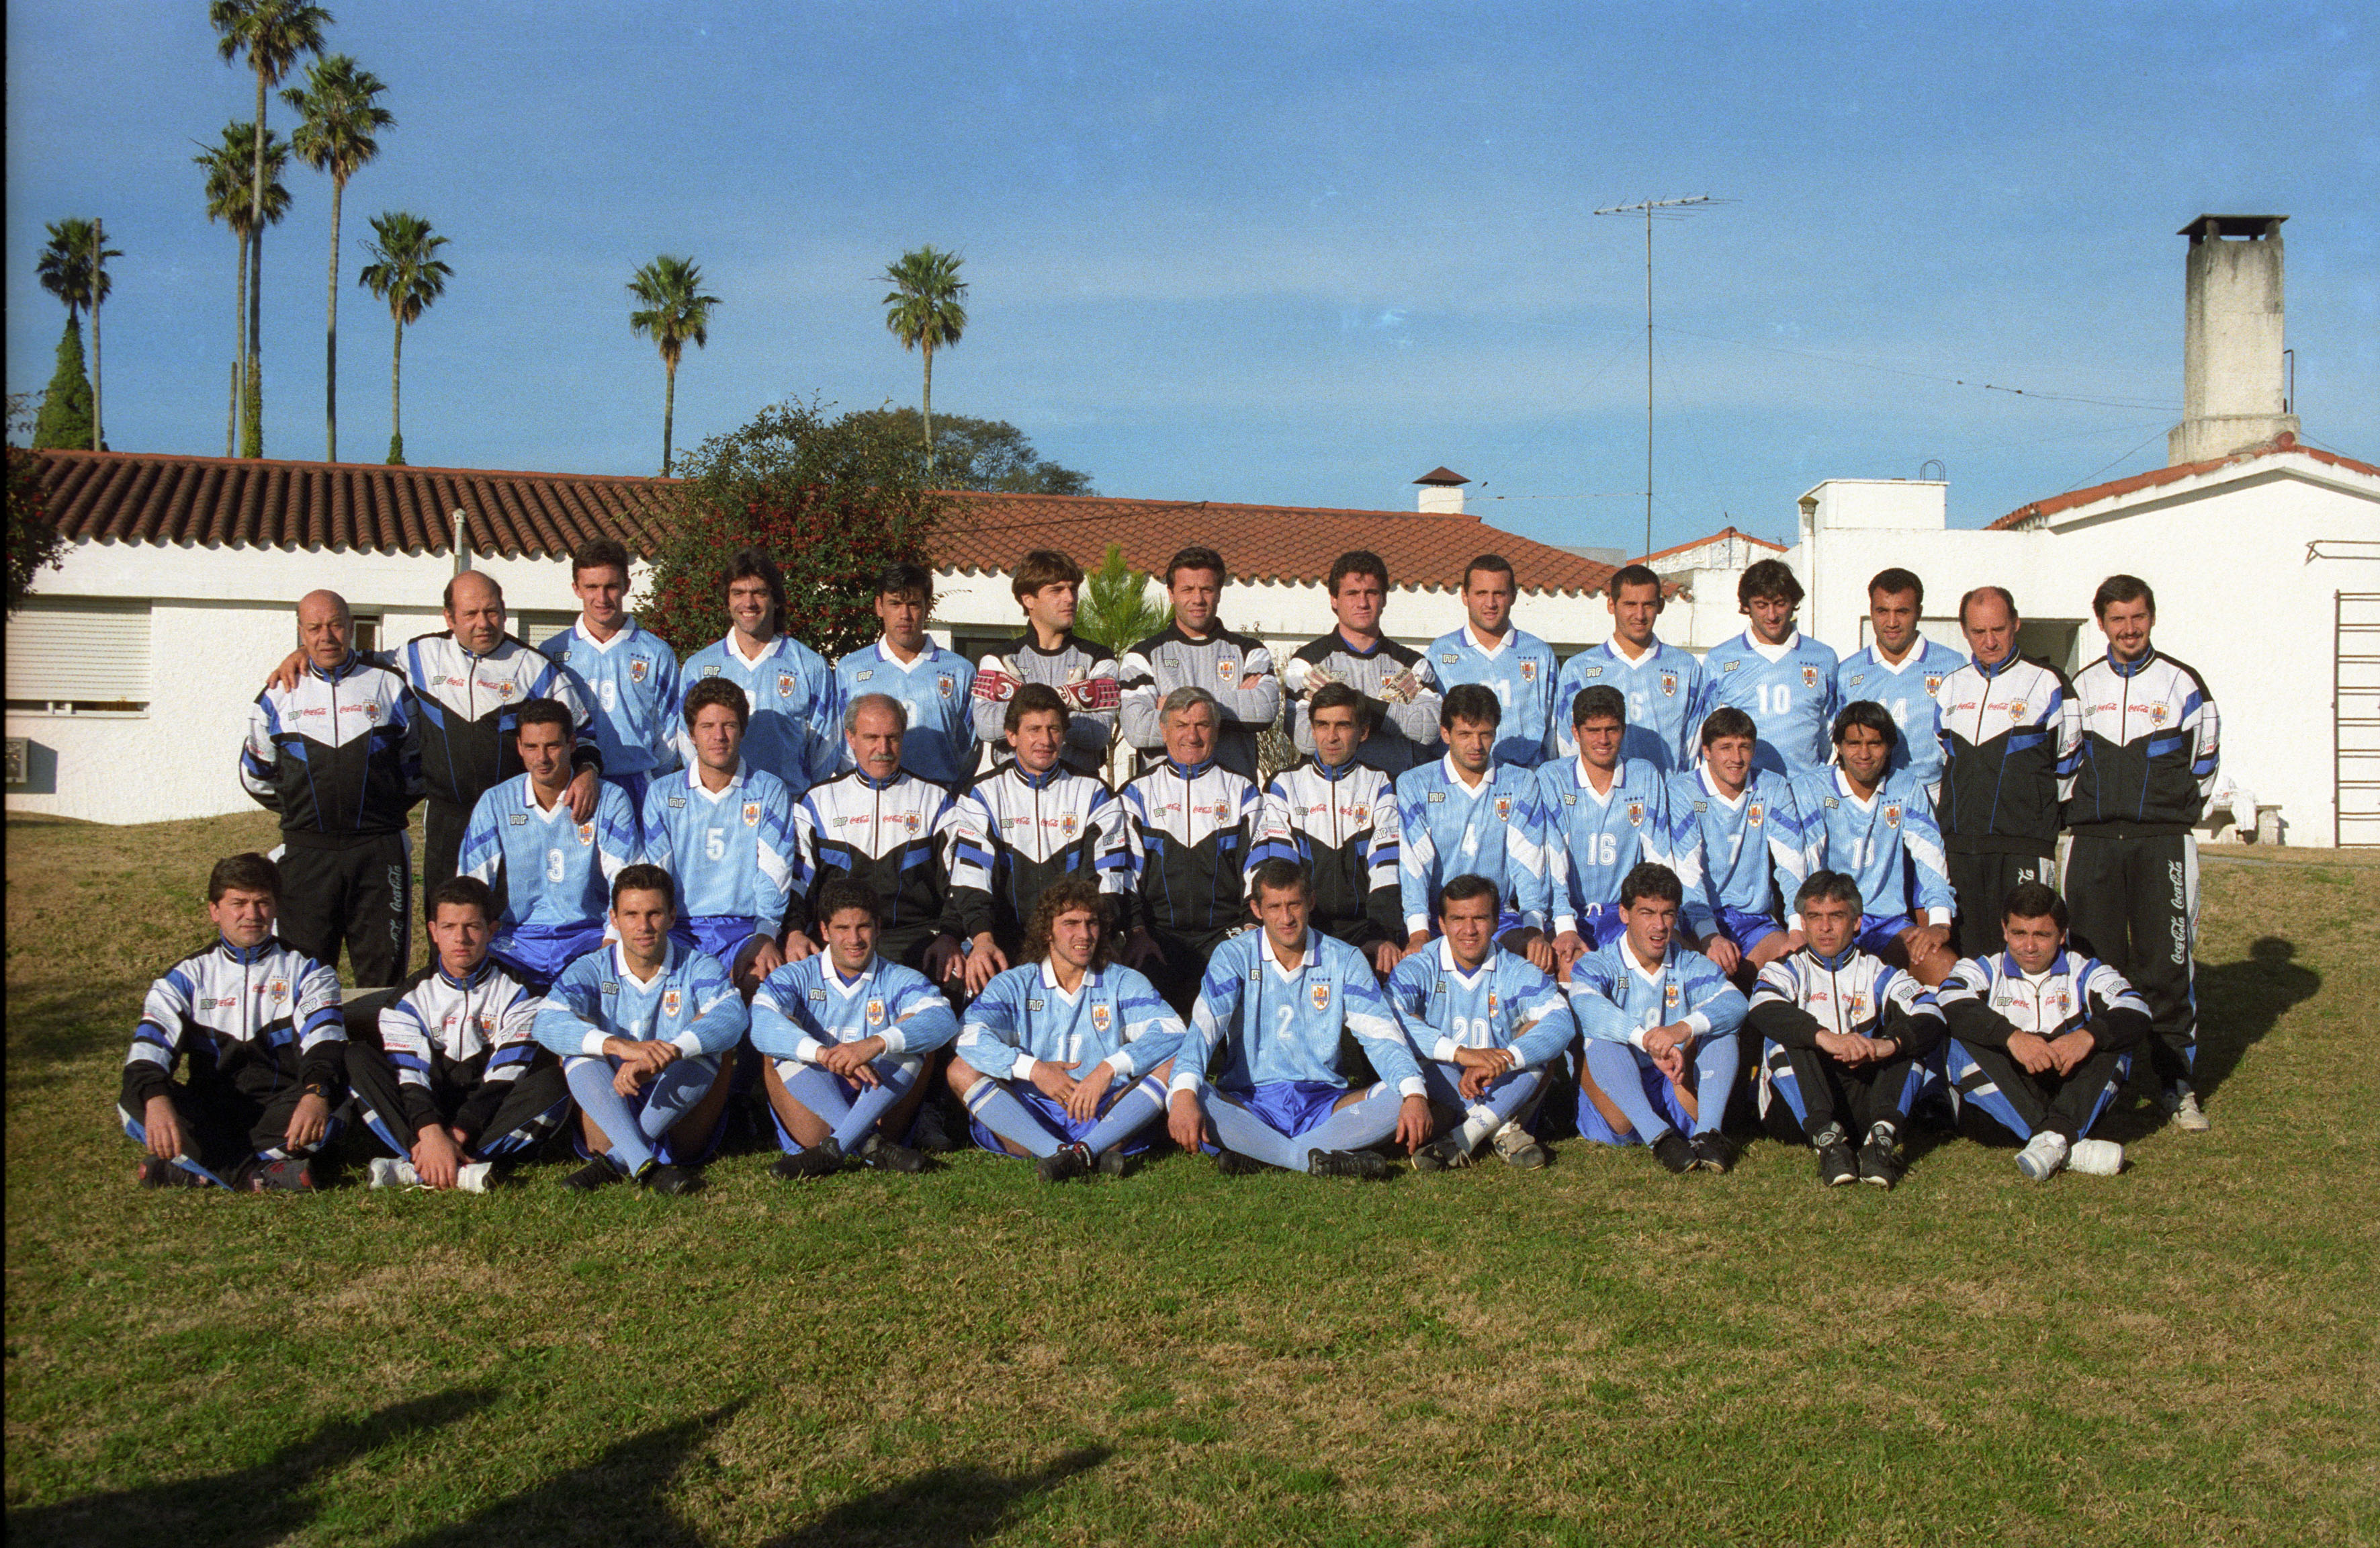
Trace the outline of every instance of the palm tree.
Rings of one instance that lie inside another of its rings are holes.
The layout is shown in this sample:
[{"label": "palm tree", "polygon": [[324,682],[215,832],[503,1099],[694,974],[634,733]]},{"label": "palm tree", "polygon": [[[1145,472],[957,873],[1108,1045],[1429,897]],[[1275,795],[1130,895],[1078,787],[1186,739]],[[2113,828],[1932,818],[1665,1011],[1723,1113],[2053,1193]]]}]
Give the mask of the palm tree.
[{"label": "palm tree", "polygon": [[366,249],[375,261],[359,271],[358,283],[387,302],[395,325],[392,366],[392,433],[387,464],[404,465],[399,404],[402,337],[406,325],[418,321],[425,308],[442,295],[452,268],[434,255],[449,239],[432,234],[427,220],[406,212],[389,212],[371,219],[375,238]]},{"label": "palm tree", "polygon": [[375,132],[394,126],[394,116],[377,104],[385,85],[370,72],[358,68],[352,57],[342,54],[320,59],[311,67],[305,88],[284,90],[283,99],[304,116],[292,137],[292,149],[313,169],[329,172],[334,183],[326,333],[326,460],[336,462],[336,323],[340,272],[340,239],[344,187],[350,177],[379,153]]},{"label": "palm tree", "polygon": [[92,449],[101,449],[99,424],[99,309],[112,288],[112,280],[104,269],[104,258],[123,256],[118,250],[103,248],[103,229],[98,221],[71,218],[46,225],[51,239],[37,262],[37,276],[42,286],[68,306],[68,330],[77,328],[79,311],[89,309],[94,321],[92,361],[93,419]]},{"label": "palm tree", "polygon": [[[246,323],[251,204],[250,169],[257,152],[255,124],[237,121],[226,125],[219,143],[202,146],[191,161],[204,170],[208,219],[224,221],[235,235],[237,250],[237,279],[235,301],[235,360],[232,367],[225,457],[235,456],[238,443],[239,413],[243,384],[247,378]],[[279,223],[285,215],[291,199],[283,179],[289,146],[269,131],[263,137],[262,154],[268,170],[263,209],[267,225]]]},{"label": "palm tree", "polygon": [[[209,22],[219,34],[219,55],[228,64],[244,53],[257,80],[255,125],[266,130],[268,89],[281,81],[302,54],[322,55],[322,30],[334,19],[324,7],[294,0],[209,0]],[[248,412],[242,454],[261,457],[261,279],[265,178],[262,139],[256,141],[251,174],[245,396]]]},{"label": "palm tree", "polygon": [[924,360],[923,428],[929,479],[933,471],[933,437],[929,412],[933,351],[957,344],[968,320],[961,301],[968,286],[957,277],[963,257],[927,246],[905,254],[880,276],[895,287],[885,298],[887,327],[907,349],[922,349]]},{"label": "palm tree", "polygon": [[720,299],[701,292],[702,275],[692,259],[662,255],[637,270],[626,286],[644,308],[631,312],[628,320],[633,335],[654,339],[665,367],[662,477],[671,476],[674,381],[685,344],[690,341],[698,347],[706,347],[710,309],[723,304]]}]

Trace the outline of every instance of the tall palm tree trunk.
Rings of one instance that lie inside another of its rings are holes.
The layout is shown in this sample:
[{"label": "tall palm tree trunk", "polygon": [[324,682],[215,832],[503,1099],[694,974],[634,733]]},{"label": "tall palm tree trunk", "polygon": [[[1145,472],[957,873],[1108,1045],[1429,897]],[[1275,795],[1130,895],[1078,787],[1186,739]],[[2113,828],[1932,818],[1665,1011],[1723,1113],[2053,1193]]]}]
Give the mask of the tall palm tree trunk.
[{"label": "tall palm tree trunk", "polygon": [[341,213],[345,178],[334,178],[333,230],[330,248],[326,337],[326,461],[336,462],[336,321],[339,286]]},{"label": "tall palm tree trunk", "polygon": [[267,104],[267,82],[261,64],[256,70],[257,85],[253,157],[250,239],[254,253],[249,274],[248,338],[245,394],[248,418],[242,449],[246,457],[261,457],[261,283]]},{"label": "tall palm tree trunk", "polygon": [[401,400],[401,361],[403,322],[399,320],[395,323],[392,366],[392,436],[388,461],[392,464],[401,464],[403,460],[400,409]]},{"label": "tall palm tree trunk", "polygon": [[924,379],[921,418],[924,433],[927,477],[929,484],[934,472],[934,441],[931,430],[930,406],[931,367],[933,351],[930,343],[923,346]]},{"label": "tall palm tree trunk", "polygon": [[664,410],[662,477],[671,477],[674,421],[674,362],[668,362],[665,369],[665,395]]},{"label": "tall palm tree trunk", "polygon": [[92,390],[92,429],[91,450],[98,451],[104,448],[103,413],[101,311],[100,291],[102,276],[99,270],[98,241],[94,240],[93,279],[91,291],[93,322],[91,364]]},{"label": "tall palm tree trunk", "polygon": [[235,358],[231,367],[225,455],[227,458],[237,455],[241,399],[246,372],[245,334],[245,316],[249,249],[245,234],[238,236],[237,246],[237,286],[235,300]]}]

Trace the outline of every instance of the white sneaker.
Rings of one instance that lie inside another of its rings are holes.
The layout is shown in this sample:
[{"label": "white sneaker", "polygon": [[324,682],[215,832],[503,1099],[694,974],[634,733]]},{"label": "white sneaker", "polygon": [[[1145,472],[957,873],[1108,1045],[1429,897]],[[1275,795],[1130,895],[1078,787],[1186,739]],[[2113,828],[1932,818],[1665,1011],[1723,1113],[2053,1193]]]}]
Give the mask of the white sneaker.
[{"label": "white sneaker", "polygon": [[2211,1128],[2211,1123],[2204,1114],[2193,1091],[2186,1087],[2178,1087],[2165,1094],[2162,1103],[2169,1115],[2172,1125],[2179,1129],[2188,1132],[2205,1132]]},{"label": "white sneaker", "polygon": [[401,1186],[394,1170],[400,1164],[393,1158],[374,1158],[368,1164],[369,1188],[375,1188]]},{"label": "white sneaker", "polygon": [[2069,1153],[2068,1141],[2056,1132],[2045,1131],[2035,1135],[2017,1155],[2016,1164],[2021,1173],[2030,1180],[2037,1182],[2046,1181],[2066,1165]]},{"label": "white sneaker", "polygon": [[486,1162],[463,1164],[458,1169],[456,1185],[459,1190],[473,1193],[485,1193],[493,1164]]},{"label": "white sneaker", "polygon": [[2086,1138],[2075,1140],[2070,1148],[2067,1165],[2074,1173],[2095,1176],[2116,1176],[2121,1172],[2124,1163],[2123,1147],[2118,1142]]}]

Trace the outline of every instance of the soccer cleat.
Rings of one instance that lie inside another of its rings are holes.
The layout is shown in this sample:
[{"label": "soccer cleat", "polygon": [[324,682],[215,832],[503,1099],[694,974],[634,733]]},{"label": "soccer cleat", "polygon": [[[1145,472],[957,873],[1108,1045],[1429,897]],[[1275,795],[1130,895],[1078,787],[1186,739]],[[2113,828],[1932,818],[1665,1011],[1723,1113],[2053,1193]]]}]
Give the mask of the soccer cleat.
[{"label": "soccer cleat", "polygon": [[1086,1176],[1093,1168],[1095,1161],[1087,1147],[1078,1142],[1064,1145],[1050,1155],[1039,1160],[1037,1169],[1039,1179],[1046,1183],[1057,1183]]},{"label": "soccer cleat", "polygon": [[1811,1140],[1816,1157],[1817,1175],[1822,1185],[1831,1188],[1853,1184],[1858,1180],[1859,1171],[1857,1162],[1847,1138],[1840,1125],[1830,1123]]},{"label": "soccer cleat", "polygon": [[772,1176],[782,1180],[808,1180],[829,1176],[843,1169],[844,1158],[839,1143],[830,1136],[816,1145],[780,1157],[771,1167]]},{"label": "soccer cleat", "polygon": [[1307,1170],[1310,1176],[1370,1179],[1384,1177],[1389,1170],[1384,1157],[1373,1151],[1309,1151]]},{"label": "soccer cleat", "polygon": [[2093,1176],[2117,1176],[2124,1166],[2124,1149],[2119,1143],[2104,1140],[2078,1139],[2070,1145],[2067,1162],[2068,1168],[2075,1173]]},{"label": "soccer cleat", "polygon": [[152,1155],[142,1158],[136,1170],[136,1180],[140,1187],[149,1188],[187,1188],[205,1186],[205,1179],[186,1168]]},{"label": "soccer cleat", "polygon": [[1118,1145],[1099,1154],[1096,1165],[1099,1175],[1111,1177],[1121,1177],[1126,1175],[1131,1164],[1131,1158],[1127,1156],[1122,1146]]},{"label": "soccer cleat", "polygon": [[1434,1173],[1470,1166],[1472,1160],[1469,1149],[1462,1144],[1459,1137],[1450,1135],[1422,1146],[1412,1154],[1413,1170],[1421,1173]]},{"label": "soccer cleat", "polygon": [[2069,1144],[2063,1137],[2050,1130],[2034,1136],[2015,1158],[2018,1169],[2028,1179],[2036,1182],[2046,1181],[2065,1166],[2069,1154]]},{"label": "soccer cleat", "polygon": [[701,1173],[697,1169],[650,1161],[636,1174],[636,1181],[645,1190],[668,1196],[682,1196],[699,1191],[705,1185]]},{"label": "soccer cleat", "polygon": [[905,1175],[919,1174],[926,1170],[926,1157],[921,1150],[891,1142],[879,1132],[870,1134],[857,1153],[861,1163],[868,1168]]},{"label": "soccer cleat", "polygon": [[1732,1148],[1722,1136],[1713,1131],[1694,1135],[1690,1140],[1694,1168],[1723,1175],[1731,1169],[1734,1159]]},{"label": "soccer cleat", "polygon": [[1518,1169],[1537,1169],[1549,1164],[1549,1153],[1518,1119],[1504,1124],[1491,1138],[1490,1145],[1498,1155]]},{"label": "soccer cleat", "polygon": [[564,1179],[563,1186],[575,1191],[590,1192],[624,1180],[621,1171],[607,1156],[597,1156],[588,1164]]},{"label": "soccer cleat", "polygon": [[1682,1175],[1694,1169],[1697,1160],[1694,1148],[1684,1136],[1672,1129],[1667,1129],[1650,1144],[1653,1155],[1660,1164],[1672,1174]]},{"label": "soccer cleat", "polygon": [[303,1158],[285,1158],[260,1163],[251,1168],[242,1183],[246,1190],[260,1193],[276,1191],[310,1191],[316,1187],[310,1162]]},{"label": "soccer cleat", "polygon": [[1255,1176],[1268,1169],[1266,1164],[1245,1155],[1226,1150],[1220,1150],[1215,1156],[1216,1169],[1219,1175],[1229,1177]]},{"label": "soccer cleat", "polygon": [[414,1164],[408,1159],[382,1157],[372,1160],[368,1166],[368,1186],[372,1188],[419,1188],[424,1186]]},{"label": "soccer cleat", "polygon": [[475,1193],[487,1192],[492,1174],[492,1162],[477,1162],[458,1166],[456,1188],[461,1191]]},{"label": "soccer cleat", "polygon": [[1905,1164],[1901,1158],[1897,1130],[1891,1123],[1880,1121],[1872,1126],[1857,1157],[1859,1181],[1890,1190],[1905,1174]]},{"label": "soccer cleat", "polygon": [[938,1105],[929,1099],[923,1104],[918,1112],[913,1131],[917,1150],[931,1154],[948,1154],[959,1148],[951,1137]]},{"label": "soccer cleat", "polygon": [[2173,1127],[2186,1132],[2205,1132],[2211,1128],[2211,1123],[2204,1114],[2193,1091],[2185,1085],[2169,1089],[2161,1095],[2160,1103],[2168,1115]]}]

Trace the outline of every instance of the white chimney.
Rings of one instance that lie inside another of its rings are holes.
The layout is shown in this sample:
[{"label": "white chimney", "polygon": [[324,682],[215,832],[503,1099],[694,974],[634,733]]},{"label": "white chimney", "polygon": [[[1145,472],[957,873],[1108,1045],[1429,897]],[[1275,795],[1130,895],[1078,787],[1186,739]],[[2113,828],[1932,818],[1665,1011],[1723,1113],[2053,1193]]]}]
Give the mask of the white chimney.
[{"label": "white chimney", "polygon": [[2206,215],[2181,228],[2190,242],[2186,263],[2183,421],[2168,434],[2168,466],[2217,458],[2300,430],[2300,421],[2284,396],[2283,215]]},{"label": "white chimney", "polygon": [[1414,481],[1419,488],[1417,510],[1423,514],[1446,514],[1460,515],[1464,513],[1464,499],[1462,487],[1471,481],[1445,467],[1441,466]]}]

